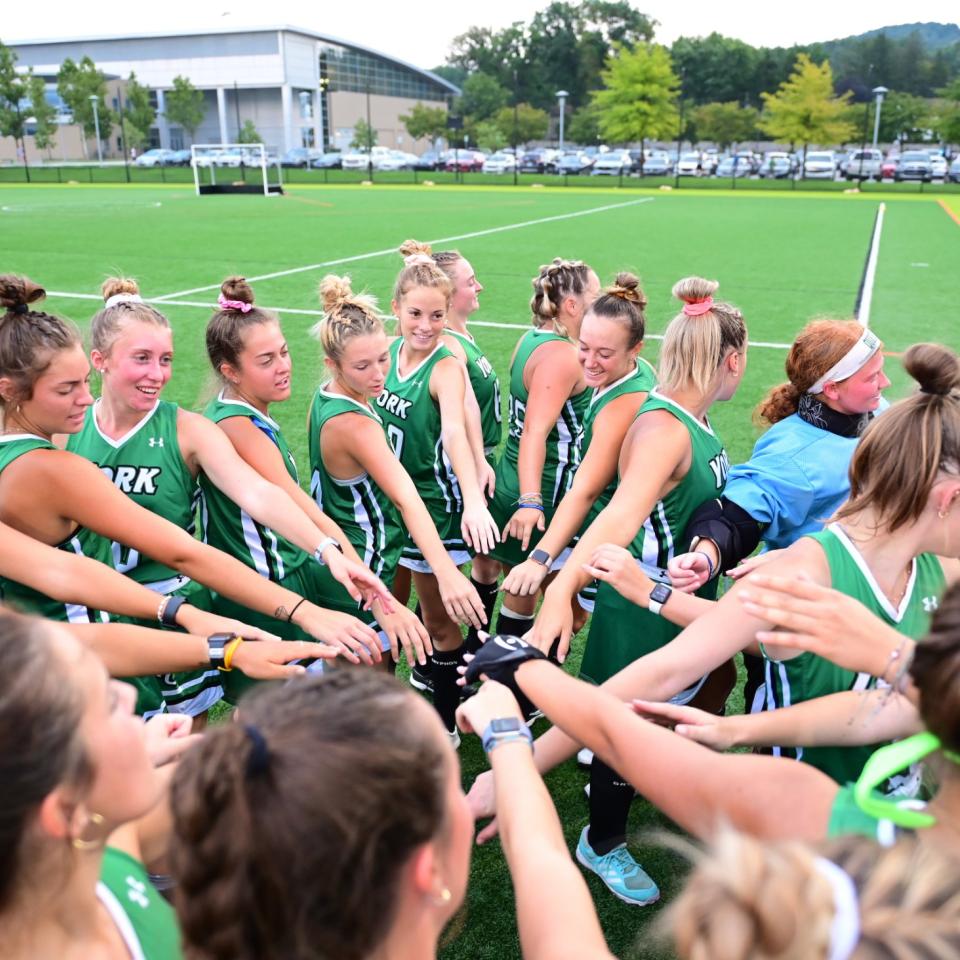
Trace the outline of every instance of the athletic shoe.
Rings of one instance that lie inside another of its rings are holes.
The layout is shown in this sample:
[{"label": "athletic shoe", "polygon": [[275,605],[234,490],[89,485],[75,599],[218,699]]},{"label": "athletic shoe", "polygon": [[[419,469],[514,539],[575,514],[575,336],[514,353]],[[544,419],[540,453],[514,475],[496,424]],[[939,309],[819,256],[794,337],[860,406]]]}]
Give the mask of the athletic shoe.
[{"label": "athletic shoe", "polygon": [[431,674],[427,672],[418,664],[414,664],[411,669],[409,679],[409,683],[416,689],[422,692],[430,694],[434,693],[433,679]]},{"label": "athletic shoe", "polygon": [[446,731],[454,750],[458,750],[461,743],[461,738],[458,730],[455,726],[452,731]]},{"label": "athletic shoe", "polygon": [[592,764],[594,753],[589,749],[584,747],[579,750],[576,756],[577,763],[582,766],[586,767],[590,767]]},{"label": "athletic shoe", "polygon": [[576,850],[576,857],[581,865],[597,874],[611,892],[624,902],[639,906],[652,904],[659,899],[660,893],[656,884],[635,860],[627,849],[626,844],[621,844],[605,855],[598,855],[590,846],[587,838],[589,827],[585,827],[582,832]]}]

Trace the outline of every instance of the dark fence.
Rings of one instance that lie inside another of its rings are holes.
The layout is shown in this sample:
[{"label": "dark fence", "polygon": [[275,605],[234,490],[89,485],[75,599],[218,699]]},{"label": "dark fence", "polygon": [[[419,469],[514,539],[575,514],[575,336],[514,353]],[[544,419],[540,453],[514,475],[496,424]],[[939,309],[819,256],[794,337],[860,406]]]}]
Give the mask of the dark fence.
[{"label": "dark fence", "polygon": [[[421,183],[502,186],[523,185],[592,187],[641,188],[649,189],[664,186],[684,190],[728,189],[749,191],[784,190],[803,192],[842,192],[858,186],[861,192],[960,194],[960,183],[945,182],[927,183],[865,180],[859,183],[840,180],[760,179],[753,177],[696,177],[617,175],[493,174],[439,171],[385,171],[285,168],[282,173],[284,184],[357,184],[370,180],[378,184],[414,184]],[[147,167],[91,164],[87,165],[44,165],[32,166],[0,165],[0,183],[160,184],[165,183],[192,185],[193,177],[190,167]],[[217,183],[262,183],[260,167],[217,168]],[[276,171],[270,170],[270,181],[276,180]]]}]

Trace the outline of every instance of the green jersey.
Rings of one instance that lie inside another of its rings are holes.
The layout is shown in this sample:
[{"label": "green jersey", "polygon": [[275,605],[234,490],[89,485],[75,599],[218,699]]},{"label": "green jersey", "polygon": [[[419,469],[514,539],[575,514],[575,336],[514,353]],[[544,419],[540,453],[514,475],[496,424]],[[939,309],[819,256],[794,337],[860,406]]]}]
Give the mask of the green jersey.
[{"label": "green jersey", "polygon": [[[688,432],[691,446],[690,466],[682,480],[656,503],[628,548],[648,576],[656,582],[670,583],[667,566],[677,547],[682,552],[686,546],[681,539],[692,515],[704,502],[721,496],[729,466],[725,447],[707,422],[702,421],[671,399],[653,389],[637,415],[663,409],[681,422]],[[607,583],[600,583],[581,670],[586,679],[602,683],[638,658],[663,646],[681,632],[682,628],[655,614],[626,600]],[[696,594],[714,600],[717,586],[715,578],[699,589]],[[675,698],[683,702],[693,697],[696,687]]]},{"label": "green jersey", "polygon": [[[545,343],[558,342],[569,344],[569,340],[551,331],[531,329],[521,337],[514,354],[510,371],[510,393],[508,401],[508,430],[506,443],[496,467],[495,493],[489,504],[490,511],[499,529],[503,530],[517,509],[517,501],[521,492],[530,493],[519,489],[518,462],[529,392],[524,384],[524,370],[534,352]],[[566,400],[546,439],[540,487],[545,525],[549,525],[557,505],[572,484],[573,475],[579,463],[577,440],[581,433],[583,417],[590,399],[591,391],[585,390]],[[534,529],[526,555],[520,549],[520,541],[510,537],[495,547],[491,556],[512,567],[523,561],[539,541],[541,534]]]},{"label": "green jersey", "polygon": [[[305,552],[257,521],[223,493],[201,471],[200,484],[202,493],[201,512],[204,540],[210,545],[240,560],[268,579],[277,583],[309,559]],[[298,484],[299,480],[296,464],[277,423],[270,417],[243,401],[225,398],[222,391],[206,408],[203,415],[216,424],[231,417],[246,417],[271,440],[280,452],[289,476]]]},{"label": "green jersey", "polygon": [[[592,391],[583,420],[581,432],[578,438],[578,461],[583,462],[591,442],[595,423],[602,410],[611,402],[625,395],[651,392],[656,383],[656,370],[645,360],[638,357],[635,369],[615,382]],[[610,501],[617,487],[617,482],[614,478],[595,500],[581,526],[582,533]],[[592,612],[596,597],[597,582],[593,581],[582,589],[578,595],[578,601],[588,612]],[[579,539],[579,533],[573,540]]]},{"label": "green jersey", "polygon": [[468,376],[480,409],[484,450],[488,456],[496,450],[500,443],[502,432],[502,410],[499,380],[490,362],[470,335],[446,328],[445,333],[456,338],[462,346],[466,355]]},{"label": "green jersey", "polygon": [[108,846],[104,851],[99,882],[96,888],[97,897],[110,916],[122,938],[130,956],[139,960],[178,960],[182,957],[180,932],[173,909],[152,884],[143,865],[126,853]]},{"label": "green jersey", "polygon": [[[945,588],[945,580],[939,560],[933,555],[923,554],[913,560],[906,590],[898,608],[894,607],[881,590],[858,550],[839,524],[833,523],[823,530],[809,536],[820,544],[827,558],[833,588],[859,601],[872,613],[895,630],[915,640],[921,639],[927,632],[931,615],[936,609]],[[869,675],[846,670],[817,655],[805,652],[785,661],[772,660],[764,649],[766,676],[766,709],[774,709],[851,689],[862,690],[875,685],[876,679]],[[774,753],[804,760],[830,776],[841,785],[856,781],[874,747],[854,747],[774,748]],[[892,777],[891,788],[902,791],[904,786]]]},{"label": "green jersey", "polygon": [[[99,401],[87,410],[83,428],[80,432],[69,437],[67,449],[96,464],[114,485],[138,505],[194,535],[199,488],[180,452],[177,430],[178,405],[159,399],[153,410],[123,437],[113,440],[100,430],[97,420]],[[118,571],[145,585],[160,585],[179,576],[176,571],[119,542],[112,543],[113,566]]]},{"label": "green jersey", "polygon": [[331,392],[323,385],[315,391],[310,410],[309,449],[311,473],[311,492],[319,507],[344,531],[364,563],[379,577],[391,583],[406,536],[396,507],[366,472],[345,480],[334,478],[324,464],[321,445],[321,430],[326,423],[339,415],[356,414],[370,418],[383,428],[382,418],[367,406],[343,395]]},{"label": "green jersey", "polygon": [[[53,599],[19,582],[6,578],[0,578],[0,588],[4,602],[27,612],[49,619],[74,623],[107,622],[110,618],[106,613],[75,604],[63,603]],[[70,536],[56,546],[60,549],[110,565],[112,558],[110,540],[79,525]],[[21,434],[0,436],[0,474],[9,465],[21,456],[35,450],[58,450],[50,441],[36,435]]]},{"label": "green jersey", "polygon": [[[855,784],[848,784],[839,788],[831,808],[827,831],[827,838],[832,839],[849,835],[859,835],[868,837],[878,842],[883,846],[890,846],[895,842],[899,829],[891,820],[877,819],[863,810],[855,799]],[[916,805],[916,809],[922,809],[926,805],[918,801]]]},{"label": "green jersey", "polygon": [[[444,346],[440,345],[423,361],[404,375],[400,375],[400,357],[403,340],[398,338],[390,345],[391,365],[384,387],[376,402],[385,425],[388,439],[397,457],[413,481],[448,551],[466,551],[460,529],[463,504],[459,482],[442,443],[442,422],[438,402],[430,395],[430,379],[437,362],[454,355]],[[404,549],[404,558],[422,558],[409,536]]]}]

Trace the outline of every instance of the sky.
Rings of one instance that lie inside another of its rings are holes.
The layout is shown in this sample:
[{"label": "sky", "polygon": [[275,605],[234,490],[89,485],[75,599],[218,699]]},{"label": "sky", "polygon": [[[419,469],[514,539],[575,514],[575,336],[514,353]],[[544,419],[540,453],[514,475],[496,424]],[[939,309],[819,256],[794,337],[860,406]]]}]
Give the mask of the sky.
[{"label": "sky", "polygon": [[[165,0],[158,4],[95,0],[91,3],[71,3],[55,0],[51,3],[5,3],[0,40],[9,44],[20,40],[206,29],[229,25],[237,27],[291,24],[357,42],[427,69],[445,62],[451,39],[471,26],[503,27],[516,20],[528,21],[534,12],[546,6],[550,0],[483,0],[480,4],[409,0],[368,0],[358,3],[321,3],[316,0],[285,0],[274,8],[260,0]],[[958,0],[919,0],[910,6],[899,0],[874,0],[869,4],[820,0],[762,5],[741,0],[635,0],[633,5],[659,22],[655,39],[668,44],[679,36],[707,35],[715,30],[757,46],[786,46],[854,35],[878,27],[909,22],[957,22]]]}]

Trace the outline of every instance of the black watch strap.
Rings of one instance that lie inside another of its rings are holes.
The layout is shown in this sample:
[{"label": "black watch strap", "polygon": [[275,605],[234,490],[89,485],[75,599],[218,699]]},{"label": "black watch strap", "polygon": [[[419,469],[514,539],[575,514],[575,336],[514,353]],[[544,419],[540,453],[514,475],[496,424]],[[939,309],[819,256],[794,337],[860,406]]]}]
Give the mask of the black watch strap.
[{"label": "black watch strap", "polygon": [[224,667],[225,659],[225,650],[228,643],[233,639],[233,635],[229,633],[220,633],[209,636],[207,640],[208,654],[210,666],[220,668]]},{"label": "black watch strap", "polygon": [[168,598],[168,602],[164,605],[160,621],[163,626],[170,627],[177,627],[176,615],[183,604],[187,602],[187,598],[183,596],[173,596]]}]

